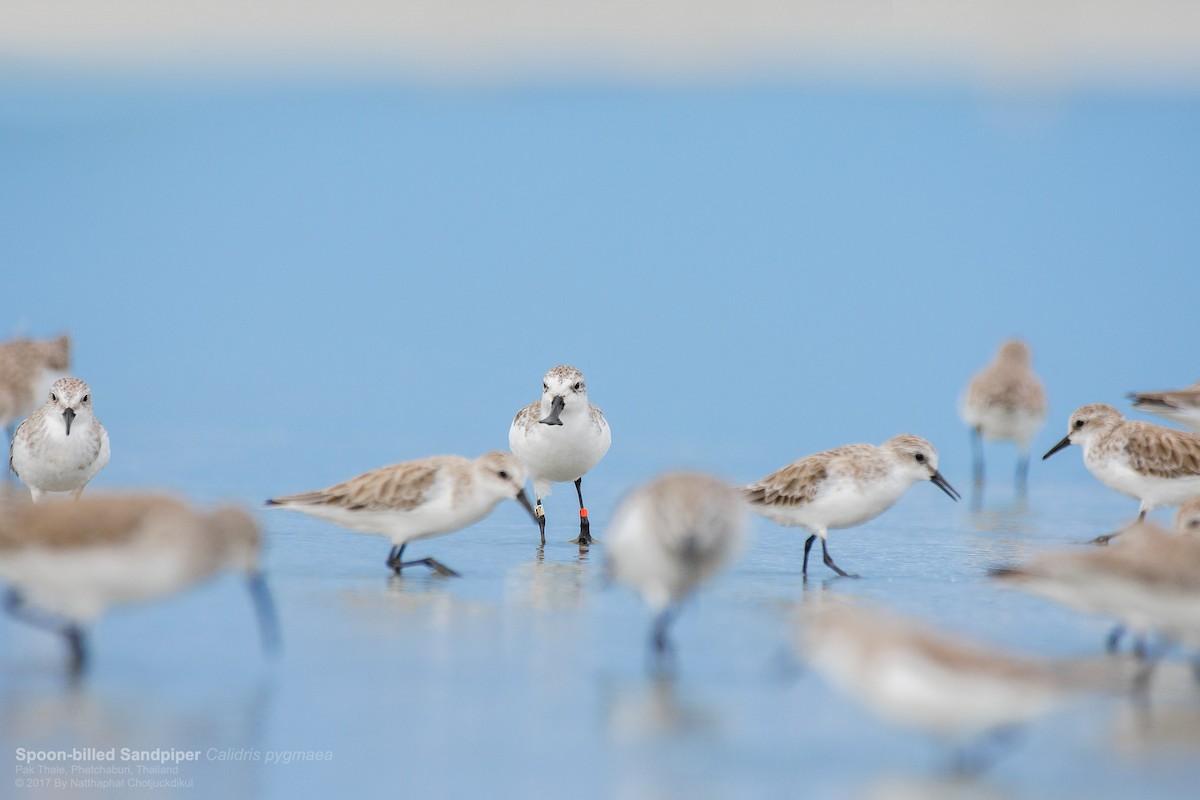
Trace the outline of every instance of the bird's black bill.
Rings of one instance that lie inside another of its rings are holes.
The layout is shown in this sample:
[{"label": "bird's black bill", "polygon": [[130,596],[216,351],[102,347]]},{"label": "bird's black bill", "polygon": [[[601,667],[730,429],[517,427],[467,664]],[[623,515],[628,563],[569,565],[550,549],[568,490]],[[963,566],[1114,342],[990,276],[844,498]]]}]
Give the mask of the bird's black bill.
[{"label": "bird's black bill", "polygon": [[248,587],[255,605],[263,648],[267,655],[275,656],[280,648],[280,638],[278,621],[273,600],[264,577],[261,573],[253,573],[248,580]]},{"label": "bird's black bill", "polygon": [[559,417],[565,406],[565,399],[561,396],[555,396],[552,400],[551,409],[550,413],[544,419],[540,420],[541,424],[562,426],[562,423]]},{"label": "bird's black bill", "polygon": [[942,490],[955,501],[961,500],[961,496],[940,473],[935,471],[929,480]]},{"label": "bird's black bill", "polygon": [[1046,460],[1051,456],[1070,445],[1071,443],[1069,435],[1061,440],[1042,457],[1042,460]]},{"label": "bird's black bill", "polygon": [[535,512],[525,491],[522,490],[514,497],[529,513],[536,523],[541,524]]},{"label": "bird's black bill", "polygon": [[65,420],[66,428],[66,435],[69,436],[72,422],[76,415],[73,409],[68,408],[62,413]]}]

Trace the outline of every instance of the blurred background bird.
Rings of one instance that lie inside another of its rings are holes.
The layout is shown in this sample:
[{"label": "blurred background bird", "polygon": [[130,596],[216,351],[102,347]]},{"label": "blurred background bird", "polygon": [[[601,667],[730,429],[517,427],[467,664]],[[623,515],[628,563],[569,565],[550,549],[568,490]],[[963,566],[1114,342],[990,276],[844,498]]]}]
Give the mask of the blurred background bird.
[{"label": "blurred background bird", "polygon": [[70,368],[71,341],[69,335],[63,334],[54,339],[40,340],[19,338],[0,344],[0,426],[5,430],[7,444],[11,445],[17,423],[30,415],[42,403],[51,384]]},{"label": "blurred background bird", "polygon": [[1020,339],[1010,339],[1001,344],[992,362],[969,380],[960,405],[960,415],[971,431],[973,463],[973,483],[977,501],[981,499],[985,476],[983,442],[988,441],[1009,441],[1017,445],[1018,455],[1015,483],[1018,493],[1024,495],[1027,488],[1031,441],[1047,420],[1047,403],[1043,383],[1033,371],[1029,345]]}]

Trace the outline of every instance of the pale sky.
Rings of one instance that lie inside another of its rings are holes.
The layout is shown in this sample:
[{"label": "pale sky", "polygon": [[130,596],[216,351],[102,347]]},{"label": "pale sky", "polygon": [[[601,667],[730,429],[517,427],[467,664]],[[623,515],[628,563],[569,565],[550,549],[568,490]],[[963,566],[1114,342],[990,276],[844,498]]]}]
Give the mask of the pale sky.
[{"label": "pale sky", "polygon": [[1128,82],[1200,83],[1200,4],[1191,0],[1081,0],[1050,2],[1043,0],[633,0],[269,0],[104,0],[6,0],[0,31],[0,63],[39,66],[214,69],[273,68],[384,69],[446,78],[501,77],[558,70],[665,79],[778,71],[890,75],[947,73],[1000,81],[1101,79]]}]

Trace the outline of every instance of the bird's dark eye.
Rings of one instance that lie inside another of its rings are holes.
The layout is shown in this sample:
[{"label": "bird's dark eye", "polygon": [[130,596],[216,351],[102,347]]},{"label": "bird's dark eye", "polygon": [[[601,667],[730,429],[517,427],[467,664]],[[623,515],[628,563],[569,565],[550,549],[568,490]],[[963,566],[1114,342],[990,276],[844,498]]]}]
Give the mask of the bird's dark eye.
[{"label": "bird's dark eye", "polygon": [[544,383],[543,386],[543,392],[549,391],[548,390],[548,385]]},{"label": "bird's dark eye", "polygon": [[922,463],[925,461],[925,455],[922,453],[916,453],[915,456],[916,461]]},{"label": "bird's dark eye", "polygon": [[90,395],[86,395],[82,398],[82,402],[85,403],[89,402],[90,398]]},{"label": "bird's dark eye", "polygon": [[1075,421],[1074,426],[1075,429],[1080,429],[1084,427],[1085,421],[1081,419]]},{"label": "bird's dark eye", "polygon": [[507,479],[509,478],[509,474],[506,470],[502,470],[498,472],[498,474],[501,479]]},{"label": "bird's dark eye", "polygon": [[57,396],[55,393],[51,392],[50,394],[50,398],[52,402],[57,402],[58,400]]},{"label": "bird's dark eye", "polygon": [[576,382],[573,387],[574,392],[575,391],[579,391],[582,387],[582,383],[580,382]]}]

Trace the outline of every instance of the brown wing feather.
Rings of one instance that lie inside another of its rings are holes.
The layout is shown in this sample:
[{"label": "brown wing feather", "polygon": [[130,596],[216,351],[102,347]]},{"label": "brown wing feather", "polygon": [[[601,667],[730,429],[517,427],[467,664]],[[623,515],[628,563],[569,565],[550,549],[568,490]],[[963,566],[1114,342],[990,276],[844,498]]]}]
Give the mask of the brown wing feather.
[{"label": "brown wing feather", "polygon": [[1128,396],[1134,400],[1134,405],[1143,408],[1161,407],[1178,408],[1183,408],[1200,406],[1200,382],[1181,390],[1158,392],[1132,393]]},{"label": "brown wing feather", "polygon": [[827,478],[829,460],[826,453],[820,453],[800,460],[771,474],[759,481],[743,488],[742,492],[747,501],[755,505],[774,505],[791,507],[798,506],[811,502],[816,495],[820,484]]},{"label": "brown wing feather", "polygon": [[968,384],[968,404],[978,407],[991,407],[1015,410],[1019,409],[1035,413],[1043,413],[1046,407],[1044,390],[1039,380],[1031,373],[993,366],[978,373]]},{"label": "brown wing feather", "polygon": [[1155,477],[1170,479],[1200,477],[1200,436],[1181,431],[1148,424],[1138,426],[1137,435],[1128,436],[1125,446],[1132,467],[1141,472]]},{"label": "brown wing feather", "polygon": [[171,498],[149,495],[85,497],[78,501],[57,500],[37,505],[26,501],[0,504],[0,552],[30,547],[67,548],[96,546],[127,541],[136,535],[147,519],[155,515],[180,513],[184,506]]},{"label": "brown wing feather", "polygon": [[514,418],[513,425],[518,425],[526,429],[531,427],[541,415],[541,401],[539,399],[519,410]]},{"label": "brown wing feather", "polygon": [[436,479],[441,465],[425,462],[407,462],[377,469],[325,489],[272,499],[270,503],[281,505],[333,505],[352,510],[409,510],[420,505]]}]

